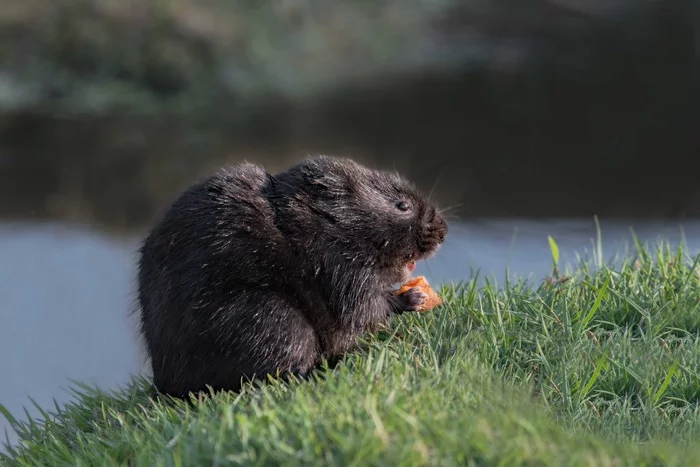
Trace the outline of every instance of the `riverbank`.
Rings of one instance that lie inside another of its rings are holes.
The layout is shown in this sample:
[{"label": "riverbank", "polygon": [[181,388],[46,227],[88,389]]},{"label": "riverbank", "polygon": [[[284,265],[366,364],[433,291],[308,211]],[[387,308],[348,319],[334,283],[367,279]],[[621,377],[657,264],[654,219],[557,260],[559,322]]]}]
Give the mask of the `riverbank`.
[{"label": "riverbank", "polygon": [[[219,395],[192,408],[150,402],[139,381],[113,395],[88,390],[45,427],[25,424],[18,427],[22,446],[3,459],[10,465],[34,465],[42,463],[151,465],[160,461],[187,464],[222,462],[245,463],[312,463],[321,459],[327,464],[404,462],[409,465],[483,463],[543,463],[549,465],[600,465],[610,461],[620,465],[690,465],[700,453],[692,443],[700,433],[700,324],[697,311],[700,306],[700,258],[687,255],[683,250],[660,245],[652,249],[642,248],[593,273],[588,265],[555,273],[549,281],[529,283],[513,281],[503,285],[469,283],[441,289],[447,304],[433,312],[396,319],[388,331],[369,339],[362,351],[349,356],[340,366],[309,382],[248,388],[241,396]],[[554,247],[551,261],[559,259]]]}]

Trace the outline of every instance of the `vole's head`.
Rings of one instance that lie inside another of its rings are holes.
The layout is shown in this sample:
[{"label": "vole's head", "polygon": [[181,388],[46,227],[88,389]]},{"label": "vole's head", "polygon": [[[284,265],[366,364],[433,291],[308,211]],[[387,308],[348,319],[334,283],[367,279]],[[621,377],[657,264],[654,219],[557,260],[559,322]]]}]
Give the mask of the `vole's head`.
[{"label": "vole's head", "polygon": [[303,180],[303,195],[318,221],[325,223],[323,231],[331,233],[339,238],[341,247],[347,248],[347,259],[369,261],[381,269],[390,283],[403,282],[409,278],[418,260],[424,259],[434,254],[444,239],[448,230],[446,222],[433,203],[425,197],[408,181],[396,173],[373,170],[347,159],[320,156],[306,160],[291,169],[297,181]]}]

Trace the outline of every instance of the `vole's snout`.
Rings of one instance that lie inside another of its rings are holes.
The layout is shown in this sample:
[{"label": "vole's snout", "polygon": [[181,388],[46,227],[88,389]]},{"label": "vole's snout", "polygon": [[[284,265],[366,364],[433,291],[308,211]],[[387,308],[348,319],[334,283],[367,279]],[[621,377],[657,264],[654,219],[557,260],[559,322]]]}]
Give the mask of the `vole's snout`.
[{"label": "vole's snout", "polygon": [[435,208],[433,208],[433,214],[432,219],[430,223],[430,227],[434,232],[438,239],[439,244],[443,243],[448,231],[448,227],[446,222],[444,218],[439,214]]},{"label": "vole's snout", "polygon": [[430,208],[426,214],[424,222],[423,232],[419,241],[419,251],[423,254],[430,254],[436,250],[440,244],[442,244],[447,234],[448,228],[445,219],[438,212],[435,208]]},{"label": "vole's snout", "polygon": [[443,243],[446,236],[448,229],[447,224],[442,218],[439,223],[438,231],[439,239],[439,243]]}]

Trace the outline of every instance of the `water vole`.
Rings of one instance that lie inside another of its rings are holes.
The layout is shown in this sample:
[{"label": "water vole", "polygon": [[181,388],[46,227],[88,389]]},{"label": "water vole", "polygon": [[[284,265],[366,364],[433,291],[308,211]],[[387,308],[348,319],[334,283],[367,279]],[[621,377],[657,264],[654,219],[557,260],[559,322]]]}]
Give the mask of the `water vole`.
[{"label": "water vole", "polygon": [[274,176],[250,162],[222,169],[182,193],[144,240],[138,266],[138,294],[142,331],[153,369],[154,384],[161,393],[182,397],[210,386],[214,389],[239,390],[242,381],[277,373],[307,374],[325,358],[332,360],[352,349],[358,336],[375,330],[394,314],[416,310],[424,297],[416,288],[396,296],[391,287],[408,279],[417,261],[433,254],[447,235],[447,224],[434,205],[398,174],[370,169],[348,159],[319,156],[304,160]]}]

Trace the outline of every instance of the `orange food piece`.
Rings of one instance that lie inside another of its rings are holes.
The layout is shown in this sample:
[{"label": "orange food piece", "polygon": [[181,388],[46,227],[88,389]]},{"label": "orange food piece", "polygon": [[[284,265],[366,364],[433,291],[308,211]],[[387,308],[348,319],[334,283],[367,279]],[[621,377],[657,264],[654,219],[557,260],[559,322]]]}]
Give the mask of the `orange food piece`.
[{"label": "orange food piece", "polygon": [[423,303],[418,310],[420,312],[428,311],[442,304],[442,300],[430,286],[424,276],[419,276],[414,278],[413,278],[401,285],[399,289],[395,291],[396,294],[400,294],[412,288],[416,288],[427,296]]}]

